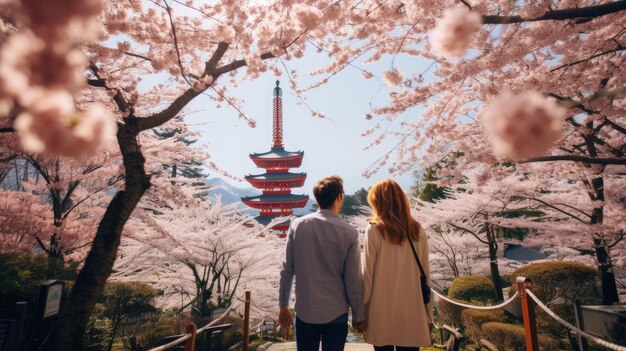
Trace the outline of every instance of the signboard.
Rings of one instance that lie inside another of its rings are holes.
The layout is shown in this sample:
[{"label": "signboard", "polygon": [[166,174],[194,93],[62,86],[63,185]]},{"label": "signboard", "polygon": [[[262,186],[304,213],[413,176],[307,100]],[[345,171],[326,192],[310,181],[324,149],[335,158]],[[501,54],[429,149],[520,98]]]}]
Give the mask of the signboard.
[{"label": "signboard", "polygon": [[266,319],[261,326],[261,332],[267,334],[269,334],[274,333],[275,329],[275,321],[271,320],[267,321]]},{"label": "signboard", "polygon": [[45,320],[50,318],[55,317],[59,314],[63,299],[64,293],[64,289],[65,283],[62,281],[51,280],[46,282],[41,286],[39,303],[40,309],[40,317]]}]

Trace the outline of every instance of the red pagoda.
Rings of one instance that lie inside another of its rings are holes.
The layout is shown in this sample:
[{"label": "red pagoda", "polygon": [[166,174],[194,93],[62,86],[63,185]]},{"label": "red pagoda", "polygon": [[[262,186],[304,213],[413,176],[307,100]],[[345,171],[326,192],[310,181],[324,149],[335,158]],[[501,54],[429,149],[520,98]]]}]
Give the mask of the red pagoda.
[{"label": "red pagoda", "polygon": [[[293,214],[293,209],[305,207],[309,199],[309,195],[301,195],[291,194],[291,188],[303,187],[306,177],[306,173],[295,173],[289,172],[290,168],[301,167],[304,151],[291,152],[284,149],[283,142],[282,91],[277,80],[276,86],[273,90],[273,143],[270,151],[262,153],[251,153],[250,157],[257,167],[265,169],[266,173],[254,175],[248,175],[244,178],[254,187],[262,190],[262,195],[251,197],[245,197],[241,199],[244,204],[260,211],[260,215],[255,218],[259,223],[266,225],[279,216],[288,216]],[[284,222],[272,227],[283,235],[288,228],[290,222]]]}]

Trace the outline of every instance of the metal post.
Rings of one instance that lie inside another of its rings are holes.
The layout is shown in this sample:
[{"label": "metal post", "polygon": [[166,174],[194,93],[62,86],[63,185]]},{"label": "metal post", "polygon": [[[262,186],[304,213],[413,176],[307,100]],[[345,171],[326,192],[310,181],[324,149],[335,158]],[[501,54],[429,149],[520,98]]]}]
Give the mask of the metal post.
[{"label": "metal post", "polygon": [[[581,306],[580,302],[577,298],[574,302],[574,307],[576,327],[579,329],[584,331],[584,324],[582,319]],[[579,351],[588,351],[588,346],[586,338],[585,338],[577,332],[576,335]]]},{"label": "metal post", "polygon": [[536,324],[536,320],[533,301],[526,295],[526,290],[532,290],[532,282],[530,278],[522,277],[521,276],[516,279],[517,288],[519,295],[521,305],[525,335],[526,351],[539,351]]},{"label": "metal post", "polygon": [[196,325],[193,323],[191,323],[186,326],[185,331],[186,334],[191,334],[191,338],[187,339],[185,342],[184,351],[195,351],[196,328]]},{"label": "metal post", "polygon": [[249,335],[250,310],[251,296],[251,295],[250,291],[246,291],[245,294],[245,311],[244,315],[243,336],[243,351],[248,351]]},{"label": "metal post", "polygon": [[136,336],[134,336],[134,335],[130,337],[130,343],[131,351],[138,351],[138,347],[137,343]]}]

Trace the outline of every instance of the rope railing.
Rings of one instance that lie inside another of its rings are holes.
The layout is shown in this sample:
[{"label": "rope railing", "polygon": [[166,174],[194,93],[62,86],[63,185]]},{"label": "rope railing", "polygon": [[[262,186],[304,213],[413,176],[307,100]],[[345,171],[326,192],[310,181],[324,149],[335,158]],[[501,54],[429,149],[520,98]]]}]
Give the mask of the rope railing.
[{"label": "rope railing", "polygon": [[[552,318],[565,327],[585,338],[594,342],[599,345],[615,351],[626,351],[626,346],[619,345],[595,336],[586,332],[566,321],[551,310],[532,292],[532,281],[524,277],[519,277],[516,279],[517,287],[517,292],[507,300],[497,305],[487,306],[480,306],[462,303],[451,299],[433,289],[431,290],[435,295],[449,303],[465,308],[481,310],[493,310],[502,308],[508,305],[517,299],[520,300],[524,324],[526,347],[527,351],[534,351],[538,350],[538,342],[534,309],[533,303],[538,306]],[[442,329],[439,325],[437,329]]]},{"label": "rope railing", "polygon": [[201,328],[197,330],[198,335],[199,334],[205,331],[209,328],[215,326],[219,323],[226,317],[228,316],[235,305],[231,304],[228,309],[217,318]]},{"label": "rope railing", "polygon": [[493,310],[502,308],[506,306],[515,300],[519,296],[517,292],[507,300],[497,305],[487,306],[481,306],[466,304],[453,300],[442,294],[433,289],[431,291],[440,298],[452,304],[463,307],[472,309],[483,310]]},{"label": "rope railing", "polygon": [[[210,328],[216,326],[220,322],[227,316],[233,308],[235,304],[231,304],[231,306],[223,313],[219,317],[203,327],[197,330],[193,323],[189,324],[186,328],[186,334],[166,344],[149,350],[150,351],[165,351],[169,349],[184,343],[194,345],[196,335],[200,334]],[[189,347],[193,350],[193,345]],[[187,350],[188,346],[184,349]]]},{"label": "rope railing", "polygon": [[[256,303],[254,299],[251,299],[250,302],[250,306],[253,307],[262,312],[273,314],[276,314],[277,312],[276,310],[272,310],[262,307],[257,304]],[[246,303],[244,302],[246,301],[241,298],[236,298],[240,301]]]},{"label": "rope railing", "polygon": [[150,351],[165,351],[184,342],[192,338],[193,334],[186,334],[180,338],[173,341],[169,343],[149,350]]},{"label": "rope railing", "polygon": [[593,341],[599,345],[603,346],[616,351],[626,351],[626,347],[612,343],[594,336],[576,327],[563,319],[547,307],[531,290],[527,289],[526,294],[545,312],[551,317],[564,326],[584,337],[588,339]]}]

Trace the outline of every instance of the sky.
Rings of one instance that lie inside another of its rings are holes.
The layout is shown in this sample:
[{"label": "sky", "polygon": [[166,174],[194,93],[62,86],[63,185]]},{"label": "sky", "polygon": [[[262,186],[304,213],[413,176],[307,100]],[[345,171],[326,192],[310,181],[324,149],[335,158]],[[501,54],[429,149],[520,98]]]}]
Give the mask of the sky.
[{"label": "sky", "polygon": [[[336,175],[343,177],[346,193],[350,194],[360,188],[368,188],[377,181],[389,177],[393,178],[407,191],[415,181],[411,172],[400,175],[390,175],[385,168],[370,178],[365,178],[362,174],[371,164],[393,148],[401,138],[391,135],[381,144],[368,150],[363,149],[380,134],[361,137],[363,132],[375,125],[377,119],[367,120],[363,116],[371,110],[370,104],[378,107],[387,101],[388,88],[379,78],[365,79],[361,71],[353,67],[347,67],[344,71],[331,78],[329,82],[302,95],[313,110],[324,113],[327,118],[314,117],[306,106],[298,103],[298,96],[289,86],[288,76],[284,74],[278,77],[271,72],[262,75],[257,80],[243,82],[236,88],[229,86],[227,77],[217,82],[229,87],[227,95],[244,100],[242,111],[257,122],[256,128],[249,127],[246,121],[237,117],[238,112],[227,104],[219,108],[208,97],[200,96],[191,103],[190,110],[203,110],[189,116],[186,121],[202,134],[198,143],[206,145],[211,158],[221,169],[242,179],[245,175],[262,173],[249,158],[249,153],[270,151],[272,139],[272,95],[276,79],[280,80],[283,91],[283,106],[284,144],[287,151],[303,150],[305,154],[302,167],[291,172],[305,172],[309,175],[303,188],[295,189],[293,193],[310,193],[314,183],[323,176]],[[328,62],[328,56],[309,49],[301,60],[285,61],[289,69],[295,69],[298,73],[300,86],[305,87],[319,79],[319,77],[312,79],[308,73]],[[406,73],[422,71],[428,66],[428,62],[421,62],[414,58],[397,57],[393,67]],[[369,66],[356,61],[355,66],[377,72],[382,72],[391,68],[391,60],[387,58]],[[209,177],[220,177],[236,187],[250,187],[247,182],[230,179],[210,170]],[[418,106],[399,120],[414,118],[422,110]],[[400,130],[400,121],[396,120],[389,130]]]}]

